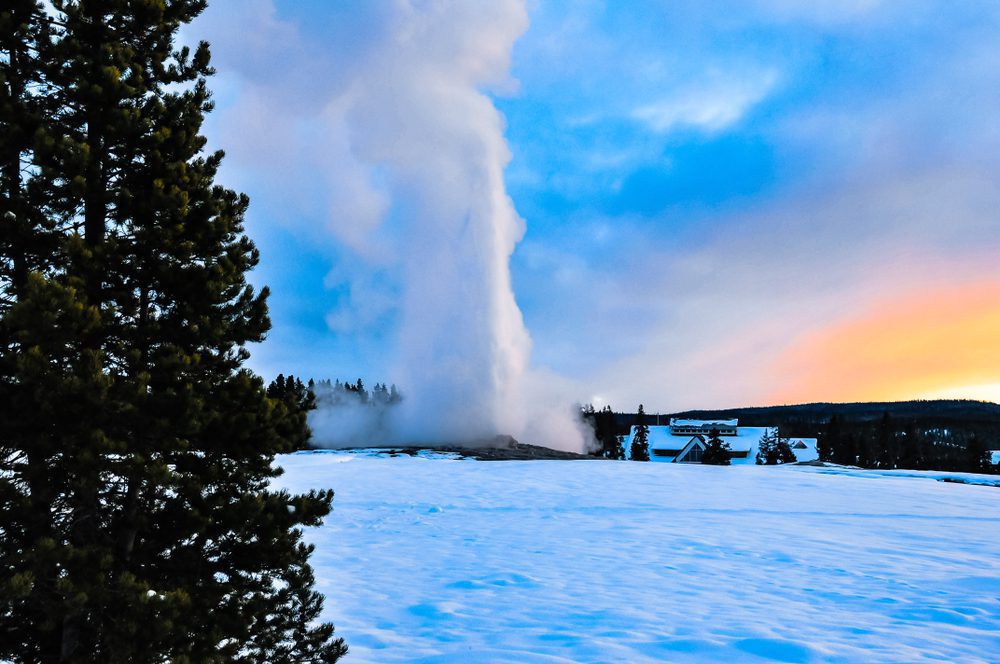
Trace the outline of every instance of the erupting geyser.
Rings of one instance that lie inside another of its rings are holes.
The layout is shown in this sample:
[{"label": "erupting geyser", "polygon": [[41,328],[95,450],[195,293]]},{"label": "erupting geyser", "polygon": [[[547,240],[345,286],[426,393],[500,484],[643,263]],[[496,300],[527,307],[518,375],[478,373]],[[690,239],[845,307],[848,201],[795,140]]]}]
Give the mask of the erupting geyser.
[{"label": "erupting geyser", "polygon": [[312,421],[320,444],[464,443],[509,434],[522,441],[565,450],[582,450],[585,439],[573,417],[571,399],[529,366],[531,342],[512,290],[509,259],[525,228],[506,192],[502,173],[511,156],[503,135],[504,120],[483,90],[512,87],[508,72],[512,43],[527,28],[527,14],[522,0],[481,4],[460,2],[392,3],[383,47],[372,49],[368,64],[337,106],[348,129],[353,157],[370,170],[385,201],[382,224],[390,224],[401,290],[395,380],[403,387],[405,398],[378,432],[364,431],[364,423],[343,429],[335,413],[318,412]]}]

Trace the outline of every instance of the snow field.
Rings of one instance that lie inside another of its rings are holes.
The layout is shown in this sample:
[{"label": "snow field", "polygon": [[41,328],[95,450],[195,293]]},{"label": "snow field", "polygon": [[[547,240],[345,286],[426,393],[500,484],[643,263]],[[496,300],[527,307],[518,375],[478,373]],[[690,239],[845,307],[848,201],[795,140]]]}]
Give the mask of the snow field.
[{"label": "snow field", "polygon": [[601,461],[494,462],[349,453],[292,454],[278,459],[287,472],[275,484],[294,490],[335,488],[334,510],[323,527],[311,530],[318,589],[328,596],[324,616],[348,642],[352,662],[566,662],[733,661],[835,662],[1000,661],[1000,489],[942,482],[922,478],[822,472],[808,467],[717,467]]}]

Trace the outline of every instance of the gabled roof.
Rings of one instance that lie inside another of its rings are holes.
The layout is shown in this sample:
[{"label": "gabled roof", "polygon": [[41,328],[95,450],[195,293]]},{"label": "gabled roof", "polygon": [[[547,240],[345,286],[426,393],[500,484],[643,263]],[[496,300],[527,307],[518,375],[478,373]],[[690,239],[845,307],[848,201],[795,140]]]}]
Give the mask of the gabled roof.
[{"label": "gabled roof", "polygon": [[819,456],[817,449],[817,438],[812,438],[794,437],[789,439],[789,444],[798,462],[805,462],[818,460]]},{"label": "gabled roof", "polygon": [[678,453],[674,459],[674,462],[680,462],[695,446],[699,447],[703,450],[706,449],[705,439],[701,436],[693,436],[684,448]]}]

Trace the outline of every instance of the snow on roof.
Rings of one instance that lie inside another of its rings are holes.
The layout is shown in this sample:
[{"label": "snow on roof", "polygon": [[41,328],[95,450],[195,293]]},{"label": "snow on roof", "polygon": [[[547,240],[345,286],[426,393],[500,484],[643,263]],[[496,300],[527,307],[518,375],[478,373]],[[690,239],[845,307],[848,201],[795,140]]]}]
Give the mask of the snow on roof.
[{"label": "snow on roof", "polygon": [[[789,439],[789,443],[798,462],[805,462],[819,460],[819,455],[817,449],[817,444],[818,440],[814,438],[793,437]],[[800,442],[806,446],[800,449],[796,447],[796,442]]]},{"label": "snow on roof", "polygon": [[[695,436],[690,434],[680,435],[672,435],[670,426],[649,425],[648,430],[648,441],[651,458],[661,461],[672,461],[679,452],[684,449]],[[722,440],[729,445],[732,451],[742,455],[733,458],[733,463],[754,463],[761,438],[774,427],[738,427],[736,435],[723,436]],[[818,459],[817,439],[811,438],[794,437],[788,440],[797,461],[804,462]],[[630,456],[630,449],[636,426],[632,426],[624,442],[626,457]],[[655,450],[671,450],[673,454],[655,454]],[[804,449],[795,447],[796,441],[800,441],[805,445]]]},{"label": "snow on roof", "polygon": [[760,439],[771,429],[768,427],[739,427],[735,436],[726,436],[722,438],[723,442],[728,443],[731,449],[735,452],[751,452],[755,455]]},{"label": "snow on roof", "polygon": [[[760,438],[771,428],[767,427],[739,427],[735,436],[723,436],[722,440],[728,444],[733,452],[747,452],[747,458],[752,464]],[[656,450],[668,450],[681,451],[695,435],[672,435],[670,426],[648,426],[648,442],[651,455]],[[635,432],[636,426],[632,426],[629,435],[625,441],[627,455]],[[673,455],[667,455],[663,460],[672,459]]]},{"label": "snow on roof", "polygon": [[[669,426],[648,426],[648,441],[650,449],[673,449],[680,450],[688,443],[691,437],[690,435],[682,436],[673,436]],[[630,444],[635,434],[636,426],[632,426],[626,442]]]},{"label": "snow on roof", "polygon": [[716,419],[708,420],[671,418],[670,422],[670,426],[683,427],[702,427],[710,425],[716,425],[721,426],[734,427],[738,425],[738,419]]}]

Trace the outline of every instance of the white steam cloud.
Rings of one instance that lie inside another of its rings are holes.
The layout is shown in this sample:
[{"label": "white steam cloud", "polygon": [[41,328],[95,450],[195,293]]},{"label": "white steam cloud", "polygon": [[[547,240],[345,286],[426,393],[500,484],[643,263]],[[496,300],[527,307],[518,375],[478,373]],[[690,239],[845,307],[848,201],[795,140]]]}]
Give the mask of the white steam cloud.
[{"label": "white steam cloud", "polygon": [[[528,26],[523,0],[474,3],[442,0],[435,2],[393,2],[384,8],[384,32],[352,71],[351,80],[327,110],[329,125],[346,133],[350,164],[366,171],[369,191],[361,193],[370,210],[383,209],[379,225],[367,239],[379,248],[365,248],[356,231],[333,230],[363,257],[378,256],[399,275],[398,334],[393,380],[402,388],[404,400],[387,414],[367,405],[318,410],[311,420],[318,445],[433,443],[469,443],[508,433],[523,442],[579,451],[587,444],[561,381],[529,367],[531,342],[513,293],[508,260],[526,229],[505,189],[503,171],[511,156],[503,135],[504,120],[484,90],[509,91],[516,87],[508,74],[513,43]],[[358,190],[358,173],[353,174],[350,191]]]}]

